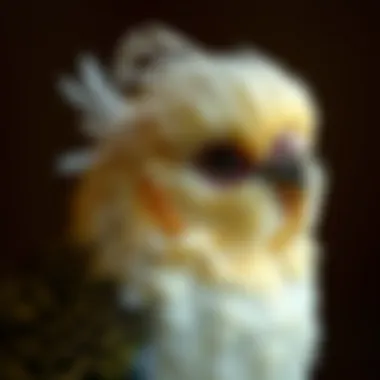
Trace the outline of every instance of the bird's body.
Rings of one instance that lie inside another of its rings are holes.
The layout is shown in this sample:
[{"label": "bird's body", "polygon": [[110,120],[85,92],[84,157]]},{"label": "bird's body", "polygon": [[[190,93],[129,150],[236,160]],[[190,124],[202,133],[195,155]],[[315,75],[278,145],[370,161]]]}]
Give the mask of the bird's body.
[{"label": "bird's body", "polygon": [[318,326],[315,317],[315,296],[313,286],[304,282],[287,285],[272,299],[238,292],[207,288],[187,284],[184,278],[174,278],[179,275],[175,273],[169,281],[174,281],[170,286],[176,293],[160,310],[157,317],[160,326],[158,336],[153,339],[153,362],[155,366],[154,378],[175,380],[179,379],[228,380],[235,378],[241,380],[297,380],[306,379],[310,371],[316,343]]}]

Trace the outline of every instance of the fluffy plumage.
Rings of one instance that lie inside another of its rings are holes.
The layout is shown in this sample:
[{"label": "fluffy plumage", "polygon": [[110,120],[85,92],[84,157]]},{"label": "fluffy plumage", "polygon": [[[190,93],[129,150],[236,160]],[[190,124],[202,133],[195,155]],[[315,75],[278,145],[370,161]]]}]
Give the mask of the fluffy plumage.
[{"label": "fluffy plumage", "polygon": [[[193,47],[184,55],[166,56],[145,71],[139,84],[139,94],[126,96],[116,90],[104,89],[105,97],[122,106],[112,115],[104,112],[102,120],[104,134],[96,148],[97,160],[83,178],[76,193],[73,210],[73,235],[76,240],[96,247],[98,260],[95,269],[99,274],[117,275],[141,301],[156,306],[154,346],[156,354],[156,379],[221,380],[235,378],[242,380],[305,380],[310,367],[317,337],[316,284],[318,245],[314,235],[323,193],[323,171],[314,150],[319,124],[319,110],[309,89],[297,76],[269,58],[255,51],[248,53],[230,52],[218,53]],[[241,162],[245,175],[230,178],[226,158]],[[201,160],[206,155],[212,169]],[[86,65],[91,73],[93,65]],[[98,99],[99,105],[107,102]]]}]

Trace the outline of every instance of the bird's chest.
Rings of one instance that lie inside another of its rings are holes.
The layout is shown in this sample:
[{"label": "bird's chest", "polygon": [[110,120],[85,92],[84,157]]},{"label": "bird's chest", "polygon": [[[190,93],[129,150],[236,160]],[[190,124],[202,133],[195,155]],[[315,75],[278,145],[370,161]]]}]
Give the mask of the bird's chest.
[{"label": "bird's chest", "polygon": [[248,294],[219,289],[207,289],[191,284],[184,279],[177,278],[171,285],[170,294],[158,311],[154,349],[154,371],[156,380],[230,380],[234,379],[245,380],[305,380],[306,378],[315,344],[316,328],[314,305],[314,290],[304,284],[284,288],[281,293],[273,297]]}]

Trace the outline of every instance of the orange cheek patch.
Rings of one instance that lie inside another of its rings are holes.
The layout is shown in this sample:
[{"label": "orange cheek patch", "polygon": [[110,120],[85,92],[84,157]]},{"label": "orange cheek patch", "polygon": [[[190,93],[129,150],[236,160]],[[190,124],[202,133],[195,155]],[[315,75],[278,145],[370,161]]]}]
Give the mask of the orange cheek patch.
[{"label": "orange cheek patch", "polygon": [[166,233],[172,236],[180,234],[184,228],[184,224],[173,206],[163,192],[149,180],[145,178],[140,181],[137,186],[138,196],[142,205],[144,205],[149,215],[158,226]]}]

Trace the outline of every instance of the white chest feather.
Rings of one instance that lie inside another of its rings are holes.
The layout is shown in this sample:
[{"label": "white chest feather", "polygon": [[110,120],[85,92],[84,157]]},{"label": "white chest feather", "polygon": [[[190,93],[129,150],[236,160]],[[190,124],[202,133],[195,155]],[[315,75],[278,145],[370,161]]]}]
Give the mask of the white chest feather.
[{"label": "white chest feather", "polygon": [[158,327],[154,345],[155,359],[155,380],[306,380],[313,361],[317,335],[317,329],[315,305],[315,291],[309,284],[298,284],[284,288],[282,293],[272,298],[249,295],[242,292],[235,293],[231,290],[223,289],[206,289],[182,275],[165,273],[162,277],[162,286],[166,288],[165,301],[158,311],[157,320]]}]

